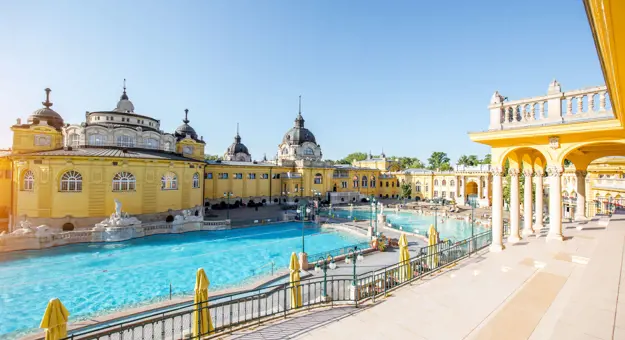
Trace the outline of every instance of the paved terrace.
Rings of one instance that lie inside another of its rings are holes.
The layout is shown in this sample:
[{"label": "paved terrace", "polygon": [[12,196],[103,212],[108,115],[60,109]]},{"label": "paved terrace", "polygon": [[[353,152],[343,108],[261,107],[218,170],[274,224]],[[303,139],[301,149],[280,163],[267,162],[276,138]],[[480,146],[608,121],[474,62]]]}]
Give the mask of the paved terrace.
[{"label": "paved terrace", "polygon": [[388,297],[358,308],[344,307],[324,310],[320,309],[295,314],[283,321],[232,334],[229,338],[242,340],[261,339],[330,339],[343,338],[366,339],[397,339],[401,337],[410,339],[625,339],[625,302],[619,300],[620,291],[625,288],[621,280],[625,250],[625,215],[616,214],[609,222],[594,220],[583,226],[585,230],[576,230],[577,224],[565,224],[566,242],[545,242],[546,228],[539,236],[526,239],[514,245],[508,244],[506,250],[500,253],[485,252],[462,262],[454,267],[395,291]]}]

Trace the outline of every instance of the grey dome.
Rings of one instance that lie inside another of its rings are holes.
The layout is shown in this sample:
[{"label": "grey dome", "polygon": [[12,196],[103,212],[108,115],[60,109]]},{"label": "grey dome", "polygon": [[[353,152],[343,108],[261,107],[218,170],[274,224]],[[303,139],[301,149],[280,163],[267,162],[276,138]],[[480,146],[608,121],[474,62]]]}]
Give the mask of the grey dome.
[{"label": "grey dome", "polygon": [[191,122],[188,119],[188,109],[185,109],[185,119],[183,120],[183,124],[181,125],[175,130],[174,135],[177,139],[178,140],[184,139],[184,138],[188,137],[194,140],[200,142],[204,142],[199,140],[196,132],[193,127],[192,127],[187,123]]},{"label": "grey dome", "polygon": [[250,155],[247,147],[242,143],[241,142],[241,138],[239,134],[238,133],[235,137],[235,141],[228,147],[227,152],[228,154],[233,155],[237,154],[238,153],[243,153],[249,155]]},{"label": "grey dome", "polygon": [[49,88],[46,88],[46,101],[41,103],[45,106],[37,110],[32,113],[28,118],[28,123],[33,124],[37,123],[41,121],[46,121],[48,125],[58,129],[62,128],[64,124],[63,118],[55,111],[50,108],[53,104],[49,100],[49,95],[51,91]]},{"label": "grey dome", "polygon": [[300,113],[295,121],[295,126],[286,133],[283,138],[283,143],[286,143],[290,145],[301,145],[306,142],[310,142],[316,144],[316,140],[314,134],[303,126],[305,121]]}]

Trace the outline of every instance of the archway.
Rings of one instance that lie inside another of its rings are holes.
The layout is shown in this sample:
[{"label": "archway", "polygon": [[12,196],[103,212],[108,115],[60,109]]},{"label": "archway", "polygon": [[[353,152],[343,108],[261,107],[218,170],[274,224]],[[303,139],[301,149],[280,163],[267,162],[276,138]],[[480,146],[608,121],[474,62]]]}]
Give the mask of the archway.
[{"label": "archway", "polygon": [[476,198],[478,194],[478,185],[476,182],[467,180],[465,184],[464,192],[465,196],[464,198],[466,203],[468,201],[468,197],[473,197],[474,194]]},{"label": "archway", "polygon": [[75,227],[72,223],[65,223],[64,225],[63,223],[62,230],[65,231],[72,231],[76,228]]}]

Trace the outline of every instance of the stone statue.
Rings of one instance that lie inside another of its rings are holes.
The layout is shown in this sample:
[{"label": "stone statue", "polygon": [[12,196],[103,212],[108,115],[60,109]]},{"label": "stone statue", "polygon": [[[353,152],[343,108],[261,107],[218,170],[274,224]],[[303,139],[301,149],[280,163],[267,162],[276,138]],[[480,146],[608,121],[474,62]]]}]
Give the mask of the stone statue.
[{"label": "stone statue", "polygon": [[117,199],[115,199],[115,216],[119,218],[123,217],[122,216],[122,203]]}]

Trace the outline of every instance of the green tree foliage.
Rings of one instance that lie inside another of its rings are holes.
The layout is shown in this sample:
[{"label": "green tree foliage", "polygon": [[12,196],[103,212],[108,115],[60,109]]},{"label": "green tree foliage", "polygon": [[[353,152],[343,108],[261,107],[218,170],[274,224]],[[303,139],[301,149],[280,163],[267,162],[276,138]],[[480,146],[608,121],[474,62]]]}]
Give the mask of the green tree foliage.
[{"label": "green tree foliage", "polygon": [[353,152],[337,162],[339,164],[352,164],[353,161],[361,161],[366,159],[367,158],[367,154],[362,152]]},{"label": "green tree foliage", "polygon": [[477,155],[463,155],[458,159],[457,163],[458,165],[473,166],[480,164],[480,160],[478,159]]},{"label": "green tree foliage", "polygon": [[400,185],[401,191],[401,198],[408,198],[412,193],[412,188],[410,184],[408,183],[404,183]]},{"label": "green tree foliage", "polygon": [[491,154],[486,154],[482,160],[480,160],[480,163],[483,164],[491,164]]},{"label": "green tree foliage", "polygon": [[418,158],[414,157],[394,157],[394,156],[390,158],[393,159],[397,159],[402,170],[413,168],[421,169],[425,167],[425,166]]},{"label": "green tree foliage", "polygon": [[566,159],[564,161],[564,166],[568,167],[569,166],[573,164],[570,160]]},{"label": "green tree foliage", "polygon": [[[510,175],[506,172],[506,176],[504,180],[503,187],[503,199],[506,204],[510,205],[510,179],[511,181]],[[524,193],[525,189],[524,184],[525,184],[524,177],[521,173],[519,176],[519,201],[522,205],[524,201]],[[532,199],[535,199],[535,190],[536,190],[534,181],[532,183]],[[508,166],[508,164],[505,165]]]},{"label": "green tree foliage", "polygon": [[205,160],[209,161],[214,160],[222,160],[222,157],[218,155],[205,155]]},{"label": "green tree foliage", "polygon": [[444,152],[433,152],[429,158],[428,157],[428,161],[429,169],[433,170],[437,170],[438,169],[442,171],[449,170],[451,169],[450,160],[446,153]]}]

